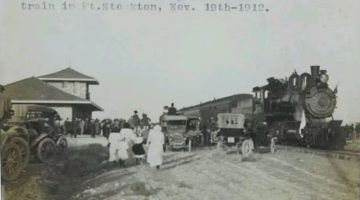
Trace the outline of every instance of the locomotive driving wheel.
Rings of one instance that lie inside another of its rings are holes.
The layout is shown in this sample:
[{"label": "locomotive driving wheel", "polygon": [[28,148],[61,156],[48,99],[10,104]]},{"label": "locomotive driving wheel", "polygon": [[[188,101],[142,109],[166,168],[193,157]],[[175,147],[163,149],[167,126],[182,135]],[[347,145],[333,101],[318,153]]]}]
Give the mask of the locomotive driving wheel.
[{"label": "locomotive driving wheel", "polygon": [[8,181],[10,181],[15,179],[20,175],[22,168],[23,170],[23,165],[21,153],[20,149],[17,144],[16,144],[12,142],[9,142],[4,145],[2,150],[1,153],[1,167],[2,179]]},{"label": "locomotive driving wheel", "polygon": [[242,155],[245,157],[249,157],[252,153],[254,149],[254,144],[252,139],[251,138],[249,139],[244,140],[241,147]]}]

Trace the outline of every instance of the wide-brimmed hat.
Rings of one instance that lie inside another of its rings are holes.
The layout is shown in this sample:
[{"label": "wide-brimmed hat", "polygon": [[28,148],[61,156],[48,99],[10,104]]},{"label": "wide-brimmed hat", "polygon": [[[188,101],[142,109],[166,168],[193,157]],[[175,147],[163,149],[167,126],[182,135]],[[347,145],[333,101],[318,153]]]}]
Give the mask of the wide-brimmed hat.
[{"label": "wide-brimmed hat", "polygon": [[159,125],[155,125],[152,130],[157,132],[161,132],[161,126]]},{"label": "wide-brimmed hat", "polygon": [[135,140],[136,145],[137,144],[141,144],[143,142],[143,138],[141,137],[137,137]]}]

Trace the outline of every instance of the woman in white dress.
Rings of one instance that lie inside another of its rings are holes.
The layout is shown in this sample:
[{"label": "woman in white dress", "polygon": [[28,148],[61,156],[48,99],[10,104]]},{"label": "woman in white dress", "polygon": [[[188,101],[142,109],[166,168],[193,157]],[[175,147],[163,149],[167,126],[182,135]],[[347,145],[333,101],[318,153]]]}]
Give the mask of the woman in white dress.
[{"label": "woman in white dress", "polygon": [[128,155],[131,159],[133,156],[133,154],[131,150],[132,146],[134,143],[136,139],[136,136],[133,130],[132,128],[131,130],[131,125],[128,123],[124,123],[124,124],[120,132],[120,134],[124,137],[127,144],[129,150],[128,151]]},{"label": "woman in white dress", "polygon": [[148,152],[147,159],[148,164],[149,162],[150,167],[152,167],[156,166],[157,169],[159,169],[161,164],[162,164],[163,158],[162,159],[164,140],[164,135],[161,131],[161,127],[158,125],[156,125],[151,131],[150,129],[149,135],[147,139]]},{"label": "woman in white dress", "polygon": [[111,132],[108,139],[109,145],[109,162],[115,162],[119,161],[118,151],[119,151],[120,133],[118,132]]},{"label": "woman in white dress", "polygon": [[114,163],[118,162],[121,164],[126,160],[129,158],[128,153],[129,146],[127,142],[127,137],[125,132],[124,131],[122,132],[111,132],[109,136],[108,142],[110,143],[109,150],[109,162],[114,162]]},{"label": "woman in white dress", "polygon": [[126,140],[126,135],[121,131],[120,130],[119,145],[119,149],[118,154],[119,158],[119,162],[121,165],[126,163],[125,162],[129,157],[128,152],[129,146]]}]

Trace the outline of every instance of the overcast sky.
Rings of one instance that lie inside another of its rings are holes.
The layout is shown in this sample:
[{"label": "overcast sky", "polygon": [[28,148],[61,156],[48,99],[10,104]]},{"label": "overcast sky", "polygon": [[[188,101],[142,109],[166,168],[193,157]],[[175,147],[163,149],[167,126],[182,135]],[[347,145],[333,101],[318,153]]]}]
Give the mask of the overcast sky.
[{"label": "overcast sky", "polygon": [[[299,0],[295,1],[281,0],[264,0],[270,11],[266,13],[213,13],[197,12],[187,14],[164,12],[158,13],[121,12],[59,11],[25,11],[20,9],[19,1],[1,0],[0,83],[5,84],[29,77],[42,75],[54,72],[70,66],[76,70],[99,80],[101,85],[91,87],[92,100],[104,108],[105,112],[94,114],[99,117],[129,117],[133,110],[137,109],[140,113],[145,112],[157,120],[163,106],[174,102],[178,108],[192,105],[209,100],[239,93],[250,93],[253,87],[266,84],[266,78],[271,76],[282,78],[291,74],[295,69],[300,73],[310,71],[310,65],[319,65],[327,70],[330,76],[330,83],[333,88],[338,82],[338,106],[334,117],[348,121],[360,121],[359,69],[360,53],[360,0]],[[201,1],[192,1],[197,5],[201,5]],[[239,1],[227,1],[235,3]]]}]

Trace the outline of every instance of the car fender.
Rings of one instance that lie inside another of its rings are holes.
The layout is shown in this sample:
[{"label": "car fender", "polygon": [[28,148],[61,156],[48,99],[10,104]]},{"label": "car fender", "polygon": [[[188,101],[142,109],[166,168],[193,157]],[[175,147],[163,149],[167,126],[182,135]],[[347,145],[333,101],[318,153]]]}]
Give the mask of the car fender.
[{"label": "car fender", "polygon": [[11,137],[15,136],[20,137],[26,140],[27,141],[29,141],[29,137],[30,137],[28,132],[26,128],[19,126],[14,126],[10,128],[7,131],[7,132],[9,135],[9,137]]},{"label": "car fender", "polygon": [[9,137],[10,139],[9,134],[7,134],[4,130],[1,134],[1,139],[0,137],[1,141],[0,139],[1,143],[1,147],[3,147],[9,139]]},{"label": "car fender", "polygon": [[35,140],[31,142],[31,148],[35,147],[40,141],[47,137],[49,137],[49,135],[45,133],[41,133]]}]

